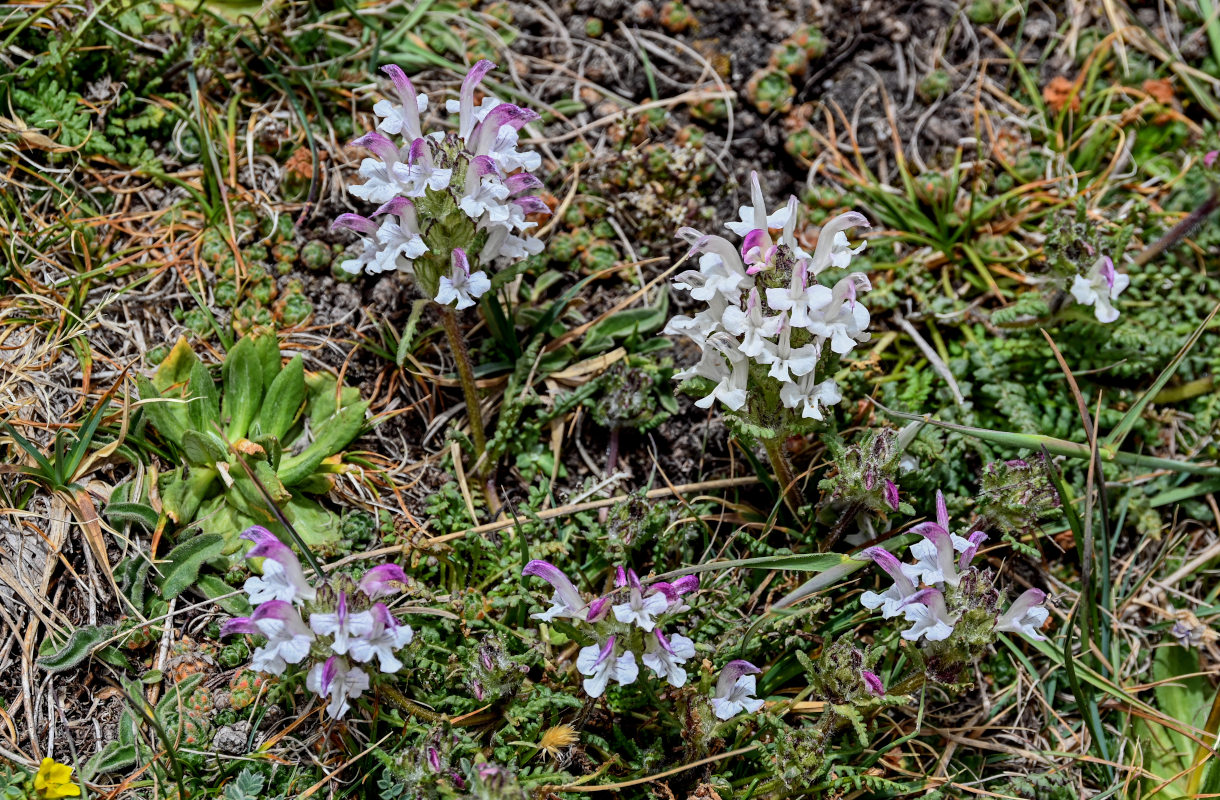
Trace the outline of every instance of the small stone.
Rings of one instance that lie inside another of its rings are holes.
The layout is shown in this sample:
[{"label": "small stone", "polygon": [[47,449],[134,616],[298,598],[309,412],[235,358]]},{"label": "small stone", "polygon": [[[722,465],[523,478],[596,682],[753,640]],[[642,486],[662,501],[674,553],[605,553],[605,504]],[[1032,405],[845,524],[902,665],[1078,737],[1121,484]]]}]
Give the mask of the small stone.
[{"label": "small stone", "polygon": [[627,15],[629,21],[637,23],[648,23],[654,20],[657,16],[657,10],[654,4],[648,0],[639,0],[639,2],[635,3],[629,11]]},{"label": "small stone", "polygon": [[241,720],[233,724],[222,727],[216,733],[213,739],[212,746],[215,751],[229,755],[245,755],[251,725],[248,720]]}]

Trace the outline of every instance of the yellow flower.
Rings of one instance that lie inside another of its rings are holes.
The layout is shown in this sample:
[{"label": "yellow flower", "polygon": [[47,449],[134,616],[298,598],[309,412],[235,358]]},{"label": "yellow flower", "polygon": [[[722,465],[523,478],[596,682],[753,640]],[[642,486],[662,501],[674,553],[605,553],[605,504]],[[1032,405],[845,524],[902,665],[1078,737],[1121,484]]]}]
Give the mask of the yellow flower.
[{"label": "yellow flower", "polygon": [[61,798],[81,795],[81,788],[71,781],[72,767],[57,762],[50,758],[44,758],[34,780],[34,787],[38,797],[44,800],[57,800]]}]

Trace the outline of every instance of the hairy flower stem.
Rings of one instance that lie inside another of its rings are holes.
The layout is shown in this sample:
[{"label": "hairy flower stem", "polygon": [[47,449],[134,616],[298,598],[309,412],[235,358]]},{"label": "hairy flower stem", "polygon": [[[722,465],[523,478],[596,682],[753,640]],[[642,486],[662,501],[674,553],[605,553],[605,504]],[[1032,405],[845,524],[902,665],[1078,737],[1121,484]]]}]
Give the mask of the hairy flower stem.
[{"label": "hairy flower stem", "polygon": [[822,542],[820,547],[821,551],[827,551],[836,544],[846,531],[849,525],[853,523],[864,508],[864,504],[858,500],[848,506],[842,513],[838,521],[827,536]]},{"label": "hairy flower stem", "polygon": [[886,690],[886,694],[894,696],[910,694],[920,689],[927,681],[927,672],[920,670],[913,673]]},{"label": "hairy flower stem", "polygon": [[1188,236],[1212,214],[1220,205],[1220,190],[1213,192],[1206,200],[1169,230],[1162,237],[1139,253],[1135,259],[1135,265],[1143,266]]},{"label": "hairy flower stem", "polygon": [[[607,478],[613,475],[618,462],[620,427],[612,427],[610,434],[610,438],[607,451],[607,455],[606,474]],[[604,524],[608,518],[610,509],[607,507],[599,510],[598,517],[600,523]]]},{"label": "hairy flower stem", "polygon": [[446,715],[437,713],[409,699],[393,686],[387,683],[379,686],[380,691],[394,705],[408,714],[428,723],[440,723],[450,721]]},{"label": "hairy flower stem", "polygon": [[778,436],[763,440],[764,447],[778,483],[784,496],[784,501],[794,516],[798,514],[798,510],[804,501],[791,466],[784,451],[784,443],[782,438]]},{"label": "hairy flower stem", "polygon": [[474,447],[474,460],[476,477],[482,477],[489,469],[488,463],[480,463],[486,449],[486,438],[480,403],[470,355],[453,309],[449,306],[443,304],[440,308],[442,321],[458,371],[460,381],[465,397],[471,428]]},{"label": "hairy flower stem", "polygon": [[616,426],[611,429],[607,453],[607,461],[606,472],[607,476],[612,475],[617,465],[619,450],[620,428]]}]

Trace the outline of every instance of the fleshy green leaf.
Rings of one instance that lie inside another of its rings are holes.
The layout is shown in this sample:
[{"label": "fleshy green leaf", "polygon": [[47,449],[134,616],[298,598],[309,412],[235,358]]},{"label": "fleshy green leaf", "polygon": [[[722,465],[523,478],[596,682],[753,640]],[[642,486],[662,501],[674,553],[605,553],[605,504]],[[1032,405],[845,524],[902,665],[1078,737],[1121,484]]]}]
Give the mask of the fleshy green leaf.
[{"label": "fleshy green leaf", "polygon": [[259,361],[254,342],[250,337],[244,337],[229,351],[224,364],[224,416],[228,418],[227,434],[230,440],[237,440],[246,437],[249,427],[259,410],[263,394],[263,366]]},{"label": "fleshy green leaf", "polygon": [[667,319],[667,301],[660,306],[625,310],[609,316],[590,327],[578,352],[583,355],[595,352],[613,346],[614,340],[628,337],[633,334],[648,334],[660,329]]},{"label": "fleshy green leaf", "polygon": [[156,371],[152,382],[156,389],[158,394],[163,394],[171,387],[177,385],[184,385],[188,382],[194,365],[198,362],[198,358],[184,337],[180,337],[175,344],[170,353],[161,363]]},{"label": "fleshy green leaf", "polygon": [[210,468],[192,468],[185,477],[175,473],[171,473],[162,492],[163,508],[176,523],[185,524],[194,519],[200,505],[205,499],[218,475],[217,470]]},{"label": "fleshy green leaf", "polygon": [[260,384],[264,387],[270,386],[274,379],[281,370],[281,356],[278,339],[273,333],[263,333],[253,338],[254,350],[257,362],[260,366],[262,380]]},{"label": "fleshy green leaf", "polygon": [[302,356],[297,355],[282,369],[269,386],[258,417],[258,424],[261,434],[274,436],[282,440],[291,427],[305,398],[305,381]]},{"label": "fleshy green leaf", "polygon": [[246,597],[240,594],[233,594],[234,588],[215,575],[203,575],[198,578],[196,582],[197,587],[210,599],[214,601],[225,611],[233,616],[246,616],[252,612],[252,608]]},{"label": "fleshy green leaf", "polygon": [[142,503],[130,502],[112,502],[107,505],[104,513],[106,517],[112,524],[119,525],[130,523],[139,525],[149,531],[155,530],[160,515],[150,506]]},{"label": "fleshy green leaf", "polygon": [[217,388],[207,368],[199,361],[193,365],[188,385],[189,401],[187,405],[189,426],[196,431],[209,431],[220,422],[219,397]]},{"label": "fleshy green leaf", "polygon": [[173,727],[173,722],[178,716],[180,704],[184,703],[191,695],[205,676],[201,673],[195,673],[180,681],[171,688],[157,704],[155,710],[155,717],[160,724],[167,728]]},{"label": "fleshy green leaf", "polygon": [[169,553],[164,564],[158,565],[163,577],[160,584],[163,598],[167,600],[175,597],[195,583],[200,569],[206,561],[221,556],[224,545],[224,538],[215,532],[197,535],[180,544]]},{"label": "fleshy green leaf", "polygon": [[316,429],[318,423],[334,415],[337,409],[352,405],[360,400],[359,390],[354,387],[345,386],[339,387],[337,379],[329,373],[307,373],[305,377],[308,397],[307,413]]},{"label": "fleshy green leaf", "polygon": [[187,427],[186,405],[173,399],[163,398],[152,382],[142,376],[137,376],[136,381],[139,396],[142,402],[140,407],[161,436],[175,445],[181,446],[182,437]]},{"label": "fleshy green leaf", "polygon": [[277,474],[285,486],[292,487],[312,474],[324,459],[339,452],[357,436],[364,422],[364,417],[369,403],[362,401],[346,407],[329,419],[315,423],[315,440],[299,455],[283,458]]},{"label": "fleshy green leaf", "polygon": [[181,445],[184,454],[190,464],[205,467],[227,461],[227,452],[214,433],[208,431],[186,430],[183,435]]},{"label": "fleshy green leaf", "polygon": [[138,751],[134,744],[124,745],[117,740],[108,742],[97,754],[90,758],[85,767],[84,773],[89,776],[95,776],[124,770],[135,764],[138,759]]},{"label": "fleshy green leaf", "polygon": [[[259,517],[266,513],[264,496],[242,468],[237,464],[232,470],[233,486],[227,494],[227,498],[246,513]],[[278,505],[282,505],[291,495],[267,461],[247,459],[247,463],[272,499]]]},{"label": "fleshy green leaf", "polygon": [[107,641],[113,634],[115,629],[113,625],[103,625],[101,626],[83,626],[73,631],[65,645],[56,653],[37,659],[38,666],[50,672],[57,672],[72,668],[82,662]]}]

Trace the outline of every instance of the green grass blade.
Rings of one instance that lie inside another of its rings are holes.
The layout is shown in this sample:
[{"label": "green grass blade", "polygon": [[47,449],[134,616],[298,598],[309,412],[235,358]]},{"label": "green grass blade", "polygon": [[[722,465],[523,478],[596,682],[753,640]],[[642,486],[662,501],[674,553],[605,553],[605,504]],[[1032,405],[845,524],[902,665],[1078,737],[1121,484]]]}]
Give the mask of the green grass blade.
[{"label": "green grass blade", "polygon": [[81,426],[76,441],[67,453],[67,462],[64,466],[64,477],[70,481],[87,453],[102,419],[108,401],[105,396],[91,412],[89,416]]},{"label": "green grass blade", "polygon": [[1191,335],[1155,381],[1128,410],[1118,424],[1105,439],[1105,446],[1118,449],[1134,426],[1145,408],[1173,376],[1181,364],[1220,310],[1220,304],[1217,304]]},{"label": "green grass blade", "polygon": [[[923,422],[942,428],[958,432],[986,441],[1017,449],[1039,450],[1045,448],[1050,454],[1089,460],[1092,456],[1089,446],[1049,436],[998,431],[945,422],[934,419],[929,414],[919,415],[896,411],[885,407],[875,400],[870,401],[885,413],[897,419]],[[1107,445],[1099,445],[1098,456],[1104,462],[1111,462],[1154,470],[1166,470],[1210,476],[1220,476],[1220,467],[1188,463],[1175,460],[1119,451]]]},{"label": "green grass blade", "polygon": [[38,464],[40,476],[48,480],[54,479],[55,468],[36,446],[19,433],[9,424],[5,422],[0,425],[29,456]]}]

